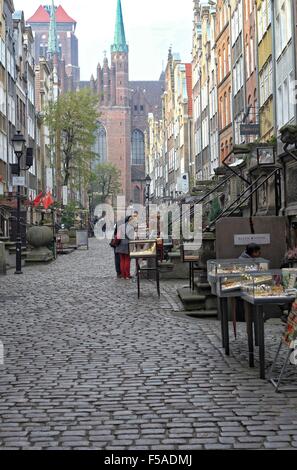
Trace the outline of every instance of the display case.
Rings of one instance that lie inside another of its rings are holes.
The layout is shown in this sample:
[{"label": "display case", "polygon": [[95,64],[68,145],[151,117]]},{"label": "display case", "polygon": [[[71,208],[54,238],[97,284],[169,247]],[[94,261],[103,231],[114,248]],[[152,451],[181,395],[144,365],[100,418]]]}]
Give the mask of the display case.
[{"label": "display case", "polygon": [[219,275],[216,280],[213,284],[212,288],[212,292],[219,297],[223,298],[224,297],[240,297],[242,292],[242,288],[245,282],[246,282],[246,278],[245,274],[230,274],[226,275]]},{"label": "display case", "polygon": [[201,244],[196,244],[192,242],[188,242],[190,243],[184,243],[182,246],[181,252],[182,256],[182,261],[185,262],[198,262],[200,258],[200,254]]},{"label": "display case", "polygon": [[292,296],[293,301],[297,293],[292,289],[288,289],[284,284],[284,278],[281,270],[273,270],[267,271],[245,274],[245,281],[242,287],[242,297],[248,300],[253,300],[257,303],[273,302],[277,303],[282,301],[289,302]]},{"label": "display case", "polygon": [[234,259],[214,260],[210,260],[207,262],[208,280],[211,283],[215,282],[221,276],[228,278],[228,276],[239,275],[251,272],[266,271],[269,269],[269,261],[261,258],[252,258],[250,259]]},{"label": "display case", "polygon": [[138,240],[130,241],[129,244],[129,250],[130,258],[133,259],[137,259],[156,258],[157,254],[157,240],[152,240],[149,239],[145,240]]}]

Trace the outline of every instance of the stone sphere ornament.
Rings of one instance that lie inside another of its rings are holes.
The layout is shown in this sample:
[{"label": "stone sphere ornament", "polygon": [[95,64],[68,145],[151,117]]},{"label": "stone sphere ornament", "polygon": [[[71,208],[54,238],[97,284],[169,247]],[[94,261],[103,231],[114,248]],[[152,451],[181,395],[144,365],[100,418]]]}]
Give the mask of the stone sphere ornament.
[{"label": "stone sphere ornament", "polygon": [[50,227],[42,226],[34,226],[29,229],[27,233],[27,239],[30,245],[36,248],[45,247],[51,244],[53,240],[53,232],[51,228]]}]

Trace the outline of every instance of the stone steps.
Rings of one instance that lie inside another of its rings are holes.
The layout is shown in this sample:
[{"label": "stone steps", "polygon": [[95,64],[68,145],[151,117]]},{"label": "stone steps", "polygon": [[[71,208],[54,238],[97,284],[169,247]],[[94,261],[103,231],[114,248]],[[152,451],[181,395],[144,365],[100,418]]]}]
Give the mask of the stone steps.
[{"label": "stone steps", "polygon": [[190,290],[190,288],[182,288],[177,290],[178,295],[182,302],[184,306],[186,311],[198,310],[202,310],[205,306],[206,296],[202,295],[198,295],[195,291]]},{"label": "stone steps", "polygon": [[187,313],[187,316],[197,318],[212,317],[216,318],[218,317],[218,313],[217,310],[199,310],[197,311],[192,311],[189,313]]},{"label": "stone steps", "polygon": [[[16,254],[16,246],[14,245],[15,246],[11,246],[9,249],[9,254]],[[22,247],[22,257],[24,253],[27,253],[27,247]]]},{"label": "stone steps", "polygon": [[211,291],[211,287],[209,283],[194,282],[195,289],[200,292],[205,292],[210,293]]},{"label": "stone steps", "polygon": [[160,271],[160,272],[165,271],[165,272],[170,271],[172,271],[174,267],[174,264],[170,262],[166,261],[162,261],[164,262],[159,262],[158,264]]},{"label": "stone steps", "polygon": [[[192,290],[188,287],[176,290],[184,306],[186,311],[199,311],[210,312],[210,316],[214,316],[213,314],[214,310],[216,313],[217,301],[216,297],[212,295],[210,291],[203,293]],[[207,316],[204,312],[203,316]]]}]

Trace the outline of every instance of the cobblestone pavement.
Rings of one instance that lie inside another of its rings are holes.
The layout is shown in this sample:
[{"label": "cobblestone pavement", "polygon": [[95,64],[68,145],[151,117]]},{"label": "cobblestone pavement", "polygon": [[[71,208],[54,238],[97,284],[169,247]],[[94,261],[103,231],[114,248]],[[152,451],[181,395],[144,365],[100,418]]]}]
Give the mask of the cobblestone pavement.
[{"label": "cobblestone pavement", "polygon": [[[0,367],[0,448],[5,449],[125,449],[151,449],[155,450],[188,449],[297,449],[297,393],[276,394],[272,386],[258,378],[258,368],[248,369],[244,325],[239,325],[239,338],[231,341],[232,356],[228,359],[222,354],[219,322],[212,320],[199,320],[187,317],[181,310],[175,291],[175,283],[162,282],[162,298],[158,300],[154,284],[149,281],[143,283],[141,300],[137,300],[135,282],[115,280],[112,253],[106,243],[93,240],[89,252],[82,250],[60,258],[52,265],[26,268],[24,276],[16,276],[12,273],[0,278],[1,292],[0,336],[5,348],[5,364]],[[267,324],[268,348],[272,356],[278,343],[281,326]]]}]

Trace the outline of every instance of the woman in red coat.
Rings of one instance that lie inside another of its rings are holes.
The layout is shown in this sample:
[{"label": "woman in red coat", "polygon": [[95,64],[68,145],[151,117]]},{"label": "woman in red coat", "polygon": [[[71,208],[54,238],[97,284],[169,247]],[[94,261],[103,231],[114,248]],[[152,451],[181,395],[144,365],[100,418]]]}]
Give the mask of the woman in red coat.
[{"label": "woman in red coat", "polygon": [[130,241],[134,240],[135,235],[135,231],[133,223],[134,220],[132,216],[128,216],[125,220],[125,223],[120,226],[118,230],[117,237],[120,238],[120,244],[116,247],[116,251],[120,256],[120,264],[121,276],[125,279],[131,279],[130,270],[129,240]]}]

